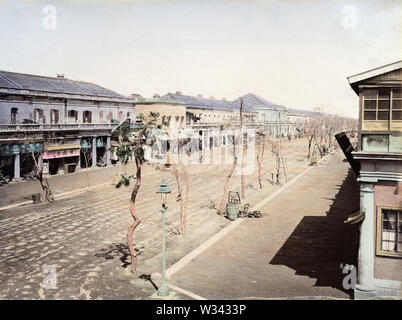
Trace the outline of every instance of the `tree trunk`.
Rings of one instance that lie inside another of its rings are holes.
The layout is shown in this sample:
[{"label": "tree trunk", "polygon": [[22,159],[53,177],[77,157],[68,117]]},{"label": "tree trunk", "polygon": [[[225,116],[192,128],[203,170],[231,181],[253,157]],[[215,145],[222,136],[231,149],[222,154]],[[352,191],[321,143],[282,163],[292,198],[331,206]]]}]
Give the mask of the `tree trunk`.
[{"label": "tree trunk", "polygon": [[258,153],[257,157],[258,171],[258,180],[260,189],[262,189],[262,183],[261,178],[262,180],[261,173],[261,165],[263,161],[264,152],[265,146],[265,141],[262,141],[262,142],[259,147],[260,147]]},{"label": "tree trunk", "polygon": [[180,223],[182,235],[183,233],[185,226],[184,228],[184,223],[183,212],[184,208],[183,194],[182,185],[180,182],[180,174],[175,164],[172,164],[172,167],[174,175],[175,175],[178,188],[179,199],[180,205]]},{"label": "tree trunk", "polygon": [[136,184],[132,192],[130,202],[130,212],[134,220],[128,229],[127,233],[127,237],[131,258],[131,272],[134,272],[136,270],[137,258],[135,250],[133,244],[133,233],[136,228],[141,221],[140,217],[137,214],[135,208],[135,202],[139,189],[141,185],[141,161],[136,159],[137,172],[136,173]]},{"label": "tree trunk", "polygon": [[131,257],[131,272],[134,273],[136,269],[137,261],[137,256],[133,244],[133,233],[141,221],[141,220],[135,209],[135,203],[138,192],[141,185],[141,178],[142,160],[137,152],[142,148],[141,144],[141,140],[142,136],[145,132],[149,124],[148,122],[140,131],[136,141],[135,151],[134,156],[135,156],[136,170],[136,183],[133,189],[130,200],[130,212],[134,220],[130,226],[127,231],[127,237],[128,245]]},{"label": "tree trunk", "polygon": [[41,185],[43,192],[42,201],[45,202],[52,202],[54,201],[54,197],[50,189],[49,183],[48,182],[46,178],[43,178],[43,162],[41,167],[40,169],[34,153],[33,150],[31,154],[36,168],[36,174],[39,181]]},{"label": "tree trunk", "polygon": [[182,223],[182,233],[184,237],[186,233],[186,219],[188,203],[189,187],[190,187],[188,177],[189,179],[188,174],[186,169],[183,165],[183,171],[185,187],[186,187],[184,203],[184,207]]},{"label": "tree trunk", "polygon": [[86,166],[86,174],[87,178],[88,190],[90,187],[90,181],[88,169],[88,164],[87,151],[85,148],[85,151],[83,151],[84,158]]},{"label": "tree trunk", "polygon": [[245,191],[245,185],[244,166],[245,158],[246,154],[247,144],[247,138],[245,142],[244,140],[243,127],[243,102],[241,98],[240,99],[240,122],[241,140],[243,149],[242,152],[241,171],[241,198],[244,199],[246,198]]}]

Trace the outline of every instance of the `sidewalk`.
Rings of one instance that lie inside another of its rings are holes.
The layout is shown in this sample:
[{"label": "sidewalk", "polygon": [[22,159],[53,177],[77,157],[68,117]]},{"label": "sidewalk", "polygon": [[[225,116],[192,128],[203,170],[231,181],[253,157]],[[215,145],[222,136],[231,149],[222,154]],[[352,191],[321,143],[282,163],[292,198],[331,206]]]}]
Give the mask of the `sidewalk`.
[{"label": "sidewalk", "polygon": [[[39,181],[24,181],[12,182],[0,188],[0,208],[11,205],[17,204],[23,202],[32,202],[32,194],[37,193],[41,193],[42,191]],[[81,189],[88,187],[88,182],[86,169],[82,169],[80,172],[63,175],[57,175],[51,176],[48,180],[51,190],[55,196],[68,192]],[[114,175],[118,174],[119,170],[118,165],[115,166],[91,168],[88,169],[89,180],[91,187],[102,184],[111,182]],[[127,172],[135,173],[135,165],[133,161],[132,163],[127,164]]]},{"label": "sidewalk", "polygon": [[171,284],[206,299],[225,299],[304,298],[318,299],[337,298],[350,299],[351,290],[345,291],[342,286],[343,276],[340,264],[356,264],[358,233],[356,227],[345,226],[343,222],[348,212],[359,207],[359,195],[356,183],[347,163],[342,161],[344,157],[338,152],[329,156],[326,162],[310,171],[261,208],[264,217],[260,219],[249,219],[241,224],[182,268],[172,275]]}]

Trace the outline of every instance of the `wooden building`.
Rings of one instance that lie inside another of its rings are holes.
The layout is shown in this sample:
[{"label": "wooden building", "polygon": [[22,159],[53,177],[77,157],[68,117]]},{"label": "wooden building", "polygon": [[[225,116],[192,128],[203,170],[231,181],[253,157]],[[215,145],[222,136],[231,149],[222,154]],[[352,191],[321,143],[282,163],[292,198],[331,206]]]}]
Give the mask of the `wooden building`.
[{"label": "wooden building", "polygon": [[360,166],[358,177],[360,184],[360,214],[363,219],[360,228],[360,237],[358,261],[358,277],[355,289],[355,299],[371,298],[381,296],[391,296],[402,297],[402,129],[402,61],[394,63],[348,77],[349,84],[359,97],[359,138],[358,149],[352,153],[354,159]]}]

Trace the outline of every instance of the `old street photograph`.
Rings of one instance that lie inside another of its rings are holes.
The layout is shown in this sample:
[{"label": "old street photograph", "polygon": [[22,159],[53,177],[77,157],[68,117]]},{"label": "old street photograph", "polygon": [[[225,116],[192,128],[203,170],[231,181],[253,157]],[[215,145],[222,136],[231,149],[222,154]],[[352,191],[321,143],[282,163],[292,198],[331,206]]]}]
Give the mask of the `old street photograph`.
[{"label": "old street photograph", "polygon": [[[243,315],[250,311],[246,301],[257,300],[402,300],[402,0],[359,0],[287,1],[271,0],[0,0],[0,300],[120,300],[158,303],[153,316],[176,315],[179,319],[204,314]],[[225,300],[225,309],[214,304],[196,310],[168,305],[184,301]]]}]

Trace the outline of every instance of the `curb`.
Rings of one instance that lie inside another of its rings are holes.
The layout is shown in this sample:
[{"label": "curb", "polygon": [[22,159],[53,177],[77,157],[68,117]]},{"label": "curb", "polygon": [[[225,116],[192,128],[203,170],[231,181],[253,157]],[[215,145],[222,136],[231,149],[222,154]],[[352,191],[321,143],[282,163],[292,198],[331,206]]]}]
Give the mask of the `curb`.
[{"label": "curb", "polygon": [[[91,190],[95,188],[96,188],[108,185],[113,185],[111,181],[108,182],[99,184],[88,187],[86,187],[69,191],[54,195],[56,201],[57,200],[66,198],[69,196],[76,193],[80,193]],[[0,211],[2,211],[13,208],[25,205],[32,204],[32,200],[28,200],[30,201],[26,201],[1,207],[0,206]],[[150,175],[154,173],[155,172],[149,172],[143,175],[142,176],[142,177]],[[98,168],[94,170],[101,169],[103,168]]]}]

